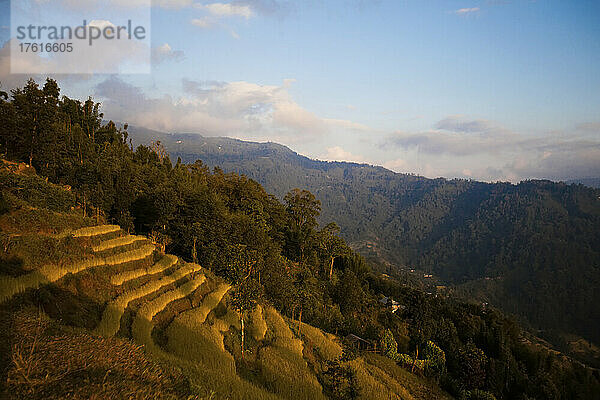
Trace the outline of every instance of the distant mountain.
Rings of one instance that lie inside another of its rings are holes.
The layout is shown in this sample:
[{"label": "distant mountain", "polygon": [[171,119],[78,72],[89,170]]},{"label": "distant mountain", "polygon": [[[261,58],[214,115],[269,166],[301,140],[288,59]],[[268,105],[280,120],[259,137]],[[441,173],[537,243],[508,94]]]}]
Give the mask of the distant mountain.
[{"label": "distant mountain", "polygon": [[582,178],[570,180],[565,183],[572,184],[581,184],[594,188],[600,188],[600,177],[596,178]]},{"label": "distant mountain", "polygon": [[517,185],[506,183],[488,183],[465,180],[430,179],[407,174],[398,174],[380,167],[354,163],[317,161],[297,154],[285,146],[273,143],[255,143],[226,138],[208,138],[197,135],[171,134],[131,129],[135,143],[148,143],[153,140],[161,140],[175,162],[179,156],[186,163],[199,159],[209,166],[244,174],[260,183],[270,192],[280,197],[294,187],[309,189],[322,203],[321,222],[334,221],[341,225],[344,238],[367,257],[391,268],[416,268],[432,274],[448,284],[461,285],[463,291],[522,316],[541,329],[575,333],[600,343],[600,258],[600,191],[589,187],[539,180],[524,181]]}]

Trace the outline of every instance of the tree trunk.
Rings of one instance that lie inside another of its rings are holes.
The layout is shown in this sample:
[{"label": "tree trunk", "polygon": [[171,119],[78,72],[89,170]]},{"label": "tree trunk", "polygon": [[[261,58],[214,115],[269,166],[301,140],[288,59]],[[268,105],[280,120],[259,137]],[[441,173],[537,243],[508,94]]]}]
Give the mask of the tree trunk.
[{"label": "tree trunk", "polygon": [[302,313],[303,309],[301,304],[301,306],[299,316],[298,333],[299,337],[301,333],[302,316]]},{"label": "tree trunk", "polygon": [[332,278],[334,262],[335,257],[331,257],[330,269],[329,274],[329,279],[331,280]]},{"label": "tree trunk", "polygon": [[419,352],[419,347],[417,344],[416,349],[416,351],[415,358],[414,358],[411,370],[411,373],[414,373],[415,365],[416,367],[416,362],[418,358]]},{"label": "tree trunk", "polygon": [[244,330],[244,318],[242,313],[240,313],[241,331],[241,355],[242,361],[244,358],[244,341],[245,337]]}]

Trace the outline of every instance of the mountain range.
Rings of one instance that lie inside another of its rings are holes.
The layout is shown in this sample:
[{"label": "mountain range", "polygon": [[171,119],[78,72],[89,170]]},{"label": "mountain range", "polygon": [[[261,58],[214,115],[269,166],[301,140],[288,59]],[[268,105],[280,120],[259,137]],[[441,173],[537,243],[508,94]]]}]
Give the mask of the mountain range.
[{"label": "mountain range", "polygon": [[600,343],[600,311],[594,305],[600,302],[598,289],[600,278],[600,191],[584,185],[542,180],[529,180],[514,184],[506,182],[490,183],[459,179],[430,179],[410,174],[395,173],[382,167],[346,162],[328,162],[310,159],[276,143],[258,143],[220,137],[213,138],[192,134],[169,134],[130,127],[130,136],[137,145],[160,140],[174,162],[178,159],[187,164],[200,160],[206,165],[245,175],[263,185],[267,191],[281,198],[292,188],[309,189],[322,203],[321,223],[336,221],[345,239],[383,272],[394,273],[413,270],[432,277],[440,286],[451,285],[459,294],[496,305],[538,328],[543,336],[567,348],[569,333]]}]

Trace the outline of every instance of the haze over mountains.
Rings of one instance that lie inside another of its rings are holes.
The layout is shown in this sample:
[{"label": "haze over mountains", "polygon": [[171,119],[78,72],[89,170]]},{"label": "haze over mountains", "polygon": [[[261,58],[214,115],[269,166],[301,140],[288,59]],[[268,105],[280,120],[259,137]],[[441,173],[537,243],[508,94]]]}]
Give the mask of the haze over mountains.
[{"label": "haze over mountains", "polygon": [[564,332],[577,334],[596,342],[600,341],[600,313],[596,306],[600,298],[597,289],[600,279],[600,191],[589,187],[537,180],[525,181],[515,185],[508,183],[489,183],[461,180],[431,179],[393,172],[380,167],[343,162],[327,162],[312,160],[276,143],[255,143],[226,138],[208,138],[197,135],[170,135],[153,131],[130,129],[131,137],[138,144],[161,140],[174,162],[179,158],[187,164],[199,159],[209,166],[246,175],[280,198],[294,187],[309,189],[322,202],[321,222],[334,221],[340,225],[342,236],[356,249],[373,261],[392,268],[414,268],[433,274],[447,284],[459,285],[467,293],[521,316],[553,337]]}]

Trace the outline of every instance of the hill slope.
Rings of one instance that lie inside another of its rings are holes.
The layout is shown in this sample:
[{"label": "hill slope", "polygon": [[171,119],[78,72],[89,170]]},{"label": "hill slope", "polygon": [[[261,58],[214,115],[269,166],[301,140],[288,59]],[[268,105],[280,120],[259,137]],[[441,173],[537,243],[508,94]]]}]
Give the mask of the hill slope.
[{"label": "hill slope", "polygon": [[200,158],[205,164],[247,175],[281,198],[290,189],[297,187],[309,189],[322,203],[321,221],[335,221],[342,227],[342,235],[353,247],[372,260],[402,268],[418,268],[434,275],[451,284],[468,284],[462,291],[499,306],[508,311],[525,317],[536,326],[543,329],[575,333],[600,343],[600,310],[593,305],[600,302],[600,294],[597,290],[600,278],[600,191],[586,187],[546,181],[525,181],[517,185],[459,180],[433,179],[394,173],[383,168],[351,163],[310,160],[276,143],[254,143],[225,138],[207,138],[196,135],[171,135],[145,130],[133,131],[132,136],[138,144],[160,139],[175,161],[179,157],[188,164]]},{"label": "hill slope", "polygon": [[[249,317],[244,355],[240,349],[240,315],[230,307],[230,285],[199,265],[185,262],[176,256],[159,253],[147,238],[127,234],[116,225],[100,225],[70,208],[75,204],[72,194],[60,186],[49,184],[34,175],[22,175],[4,170],[0,235],[3,245],[1,256],[0,297],[2,398],[52,399],[75,398],[111,398],[178,399],[185,398],[248,399],[325,399],[335,387],[323,379],[323,369],[328,362],[340,362],[343,352],[339,339],[314,327],[289,320],[268,305],[258,305]],[[375,356],[341,362],[342,367],[356,371],[355,389],[362,399],[403,399],[450,398],[434,384],[403,371],[384,371],[385,359]],[[36,207],[27,200],[35,199]]]}]

